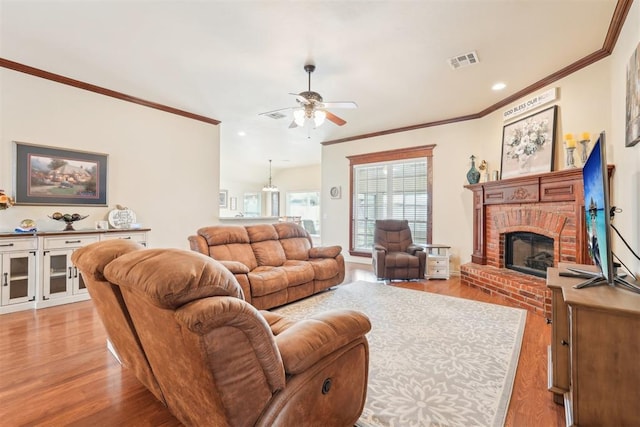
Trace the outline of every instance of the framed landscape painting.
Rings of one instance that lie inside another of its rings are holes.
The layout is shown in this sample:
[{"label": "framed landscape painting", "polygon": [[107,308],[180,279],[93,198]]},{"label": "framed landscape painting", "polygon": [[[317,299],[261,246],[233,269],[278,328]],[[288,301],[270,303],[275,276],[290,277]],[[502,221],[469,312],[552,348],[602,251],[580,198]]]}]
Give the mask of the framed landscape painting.
[{"label": "framed landscape painting", "polygon": [[626,107],[626,139],[625,146],[630,147],[636,145],[640,140],[640,42],[631,57],[627,69]]},{"label": "framed landscape painting", "polygon": [[553,106],[512,123],[505,125],[503,129],[501,171],[501,179],[519,176],[550,172],[553,165],[553,156],[555,145],[555,134],[557,111],[557,106]]},{"label": "framed landscape painting", "polygon": [[15,141],[15,194],[16,204],[31,205],[82,205],[107,206],[107,155],[105,154],[34,145]]}]

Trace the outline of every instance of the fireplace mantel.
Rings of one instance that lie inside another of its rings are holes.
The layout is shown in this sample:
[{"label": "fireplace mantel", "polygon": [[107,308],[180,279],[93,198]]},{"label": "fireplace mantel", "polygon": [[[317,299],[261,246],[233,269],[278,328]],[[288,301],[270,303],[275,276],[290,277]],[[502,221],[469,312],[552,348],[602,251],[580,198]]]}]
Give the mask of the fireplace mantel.
[{"label": "fireplace mantel", "polygon": [[[581,168],[575,168],[559,171],[464,186],[473,192],[473,247],[472,262],[461,265],[461,282],[469,286],[478,288],[492,295],[501,295],[515,305],[548,317],[551,315],[551,295],[544,279],[505,268],[504,252],[505,236],[509,233],[520,231],[537,233],[553,239],[554,267],[560,262],[589,264],[584,211],[584,195]],[[613,172],[614,166],[608,165],[609,177]]]},{"label": "fireplace mantel", "polygon": [[[584,198],[581,167],[559,171],[486,182],[464,186],[473,192],[473,222],[474,226],[472,262],[483,265],[487,264],[487,207],[499,205],[510,205],[537,204],[530,209],[537,209],[542,206],[552,210],[557,205],[561,211],[566,211],[568,205],[572,210],[571,216],[575,219],[575,249],[575,257],[571,256],[567,261],[585,264],[589,262],[583,237],[585,233],[585,226],[582,211],[584,203]],[[608,169],[609,177],[613,172],[614,166],[609,164]]]}]

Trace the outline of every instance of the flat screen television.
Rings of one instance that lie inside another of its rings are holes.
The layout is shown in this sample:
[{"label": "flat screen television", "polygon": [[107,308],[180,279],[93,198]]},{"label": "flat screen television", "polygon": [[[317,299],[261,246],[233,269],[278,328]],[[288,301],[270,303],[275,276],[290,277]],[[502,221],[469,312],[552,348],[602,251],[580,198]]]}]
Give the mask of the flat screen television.
[{"label": "flat screen television", "polygon": [[593,262],[597,266],[599,271],[595,273],[575,268],[568,268],[572,272],[589,277],[587,281],[577,284],[574,288],[581,288],[605,284],[613,286],[618,285],[639,292],[640,288],[616,274],[616,268],[613,262],[610,219],[611,211],[609,193],[609,182],[606,156],[605,133],[602,132],[593,147],[583,167],[582,172],[584,191],[584,210],[588,242],[589,254]]}]

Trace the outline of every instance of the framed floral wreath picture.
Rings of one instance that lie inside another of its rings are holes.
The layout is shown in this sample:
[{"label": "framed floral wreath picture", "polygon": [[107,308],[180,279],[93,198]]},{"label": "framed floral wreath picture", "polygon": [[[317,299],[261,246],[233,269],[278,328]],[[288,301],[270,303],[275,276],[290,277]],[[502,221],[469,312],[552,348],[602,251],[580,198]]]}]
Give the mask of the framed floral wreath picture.
[{"label": "framed floral wreath picture", "polygon": [[553,165],[553,156],[555,144],[557,105],[546,109],[504,126],[502,142],[501,177],[503,179],[512,177],[550,172]]}]

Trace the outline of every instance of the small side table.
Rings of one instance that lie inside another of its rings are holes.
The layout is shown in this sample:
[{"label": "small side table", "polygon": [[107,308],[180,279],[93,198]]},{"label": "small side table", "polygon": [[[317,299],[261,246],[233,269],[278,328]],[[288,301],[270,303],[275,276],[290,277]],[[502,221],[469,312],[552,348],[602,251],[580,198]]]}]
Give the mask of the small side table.
[{"label": "small side table", "polygon": [[450,279],[450,255],[449,251],[451,246],[438,244],[429,244],[424,245],[427,256],[426,261],[425,278],[430,279]]}]

